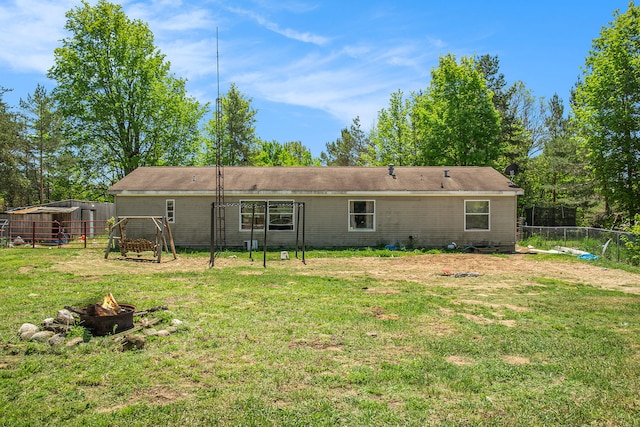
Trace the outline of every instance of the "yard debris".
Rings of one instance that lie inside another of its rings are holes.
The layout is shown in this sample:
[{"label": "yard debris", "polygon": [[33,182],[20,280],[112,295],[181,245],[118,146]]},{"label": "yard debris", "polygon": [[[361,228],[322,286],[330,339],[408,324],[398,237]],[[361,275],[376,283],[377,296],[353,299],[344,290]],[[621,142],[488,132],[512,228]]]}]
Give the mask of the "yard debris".
[{"label": "yard debris", "polygon": [[455,273],[452,271],[448,269],[443,269],[443,271],[442,276],[461,277],[477,277],[482,275],[481,273],[477,272],[461,272]]},{"label": "yard debris", "polygon": [[548,250],[538,249],[531,245],[529,245],[523,253],[536,254],[559,254],[561,253],[557,250]]},{"label": "yard debris", "polygon": [[[523,253],[534,254],[568,254],[577,256],[577,258],[584,260],[596,260],[600,258],[598,256],[582,250],[566,247],[560,246],[556,246],[554,249],[548,250],[537,249],[530,245],[527,248],[519,252]],[[605,250],[609,242],[604,246],[603,255]]]},{"label": "yard debris", "polygon": [[560,246],[556,246],[555,249],[557,250],[561,253],[567,253],[572,255],[576,255],[578,259],[585,260],[597,260],[599,257],[586,251],[565,247]]},{"label": "yard debris", "polygon": [[580,255],[589,254],[589,252],[584,251],[572,248],[560,246],[556,246],[555,249],[556,250],[560,253],[566,253],[574,255]]}]

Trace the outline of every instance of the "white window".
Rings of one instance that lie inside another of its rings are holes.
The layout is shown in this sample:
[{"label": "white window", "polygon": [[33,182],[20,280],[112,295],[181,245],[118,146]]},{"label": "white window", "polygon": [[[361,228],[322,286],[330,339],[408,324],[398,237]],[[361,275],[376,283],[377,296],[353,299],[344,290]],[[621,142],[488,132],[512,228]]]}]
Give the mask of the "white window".
[{"label": "white window", "polygon": [[375,201],[371,200],[349,200],[349,231],[375,231]]},{"label": "white window", "polygon": [[175,200],[171,199],[167,199],[166,201],[166,205],[165,214],[166,218],[169,223],[174,223],[175,221]]},{"label": "white window", "polygon": [[253,217],[253,230],[264,230],[265,218],[266,216],[269,231],[290,231],[294,230],[294,201],[290,200],[271,200],[266,203],[266,213],[265,210],[265,201],[255,200],[251,201],[241,201],[240,206],[240,230],[251,230]]},{"label": "white window", "polygon": [[277,200],[279,201],[268,201],[268,218],[269,230],[285,230],[290,231],[294,230],[294,201]]},{"label": "white window", "polygon": [[490,231],[490,202],[487,200],[465,200],[465,231]]},{"label": "white window", "polygon": [[240,230],[251,230],[252,226],[252,217],[253,219],[253,228],[257,230],[260,229],[264,229],[265,217],[265,205],[264,201],[240,201]]}]

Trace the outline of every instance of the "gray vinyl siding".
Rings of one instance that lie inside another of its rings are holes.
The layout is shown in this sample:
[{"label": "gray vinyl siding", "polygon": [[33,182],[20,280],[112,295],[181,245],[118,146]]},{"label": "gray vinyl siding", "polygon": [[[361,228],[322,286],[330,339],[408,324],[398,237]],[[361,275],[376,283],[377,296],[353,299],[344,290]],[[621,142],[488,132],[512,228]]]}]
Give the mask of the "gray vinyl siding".
[{"label": "gray vinyl siding", "polygon": [[[175,201],[174,214],[174,222],[170,226],[174,241],[176,246],[190,247],[209,246],[211,203],[216,199],[202,196],[184,196],[168,195],[166,196],[116,196],[116,211],[118,217],[131,216],[164,216],[166,212],[166,200],[170,199]],[[137,220],[131,220],[127,225],[126,229],[127,237],[132,238],[144,237],[150,240],[155,232],[153,224],[149,221]]]},{"label": "gray vinyl siding", "polygon": [[[280,194],[276,195],[226,196],[225,203],[234,205],[225,207],[226,243],[229,248],[240,248],[245,240],[250,240],[250,231],[240,231],[240,219],[238,203],[242,200],[291,200],[297,203],[305,202],[305,242],[307,247],[358,247],[392,245],[423,247],[443,247],[454,241],[460,247],[472,246],[499,246],[506,250],[513,250],[515,246],[516,203],[518,197],[511,195],[459,195],[398,196],[352,195],[326,195],[300,196]],[[167,195],[140,196],[116,195],[117,216],[165,215],[165,200],[175,199],[175,223],[170,225],[176,246],[188,247],[208,247],[210,243],[211,203],[215,200],[213,196],[186,196],[167,193]],[[349,200],[375,200],[375,231],[348,231],[348,212]],[[465,200],[490,200],[490,231],[465,231]],[[302,231],[267,231],[267,245],[273,248],[294,248],[297,234],[302,239]],[[133,238],[153,235],[153,229],[141,221],[134,221],[127,226],[127,236]],[[261,249],[264,242],[264,230],[255,230],[253,239],[258,241]],[[294,217],[294,224],[303,223]]]}]

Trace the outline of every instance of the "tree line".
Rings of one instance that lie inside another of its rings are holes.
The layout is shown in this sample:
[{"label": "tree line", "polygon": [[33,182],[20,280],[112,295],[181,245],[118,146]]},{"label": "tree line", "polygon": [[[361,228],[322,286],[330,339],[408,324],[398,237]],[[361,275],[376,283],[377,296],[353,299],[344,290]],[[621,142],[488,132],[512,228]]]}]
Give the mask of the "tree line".
[{"label": "tree line", "polygon": [[640,152],[640,9],[630,2],[627,13],[613,12],[613,19],[593,41],[580,77],[572,89],[567,111],[557,94],[548,99],[536,98],[521,80],[508,85],[497,56],[485,55],[457,58],[451,54],[442,55],[431,73],[431,82],[422,90],[406,94],[400,89],[390,95],[388,107],[380,109],[372,129],[363,130],[358,116],[332,140],[318,158],[300,141],[266,141],[256,135],[257,110],[234,83],[213,105],[203,104],[186,93],[186,80],[174,75],[164,55],[155,47],[154,36],[145,22],[128,19],[120,6],[101,0],[93,6],[87,2],[67,12],[65,28],[69,34],[54,51],[54,64],[46,75],[57,83],[50,93],[41,84],[14,108],[2,101],[7,89],[0,86],[0,209],[64,199],[108,200],[107,187],[139,166],[188,165],[322,166],[372,166],[393,164],[399,166],[491,166],[502,172],[507,166],[518,165],[514,181],[526,191],[521,206],[578,206],[584,225],[608,226],[621,218],[631,222],[640,212],[640,187],[638,163]]}]

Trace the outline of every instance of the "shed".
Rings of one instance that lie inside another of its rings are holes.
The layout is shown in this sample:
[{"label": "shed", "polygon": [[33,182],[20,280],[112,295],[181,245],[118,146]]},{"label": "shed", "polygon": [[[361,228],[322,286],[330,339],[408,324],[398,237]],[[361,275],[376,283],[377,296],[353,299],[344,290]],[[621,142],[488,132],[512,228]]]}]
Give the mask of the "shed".
[{"label": "shed", "polygon": [[50,235],[55,235],[62,227],[79,235],[83,233],[83,228],[78,224],[87,223],[90,230],[88,234],[93,236],[95,226],[103,228],[103,224],[115,215],[115,205],[112,203],[85,201],[69,199],[33,206],[13,209],[6,213],[11,226],[11,232],[12,236],[21,235],[32,235],[34,226],[37,230],[37,234]]}]

